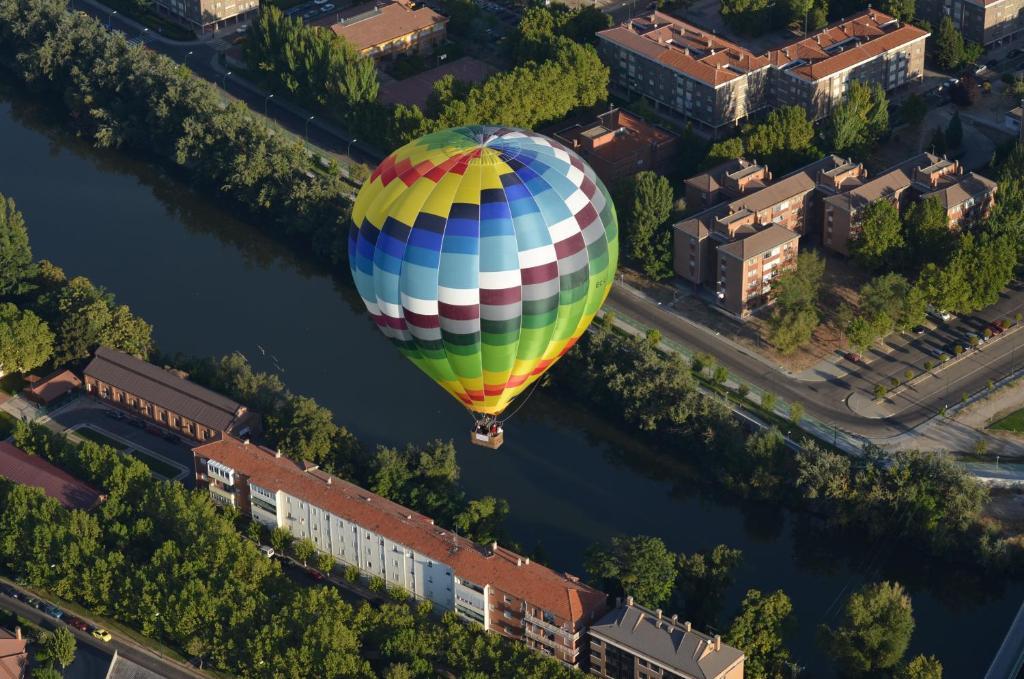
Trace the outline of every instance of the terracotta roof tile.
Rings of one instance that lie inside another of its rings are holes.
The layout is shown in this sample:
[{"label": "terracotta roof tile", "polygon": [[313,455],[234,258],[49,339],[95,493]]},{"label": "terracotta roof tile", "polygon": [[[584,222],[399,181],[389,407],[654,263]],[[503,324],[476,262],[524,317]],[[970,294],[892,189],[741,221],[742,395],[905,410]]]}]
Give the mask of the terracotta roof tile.
[{"label": "terracotta roof tile", "polygon": [[589,615],[603,612],[607,595],[566,574],[560,574],[540,564],[526,562],[521,556],[501,547],[493,549],[479,545],[434,524],[432,519],[344,480],[320,471],[306,472],[301,464],[284,457],[276,457],[273,451],[228,437],[194,448],[195,455],[217,460],[264,488],[283,491],[382,535],[435,560],[450,565],[458,576],[480,585],[489,585],[574,623],[583,622]]},{"label": "terracotta roof tile", "polygon": [[0,442],[0,475],[16,483],[41,488],[47,496],[55,499],[68,509],[90,509],[100,502],[101,496],[99,492],[83,482],[38,456],[30,454],[6,442]]},{"label": "terracotta roof tile", "polygon": [[391,2],[378,6],[371,2],[358,5],[342,13],[344,21],[333,21],[333,17],[312,22],[321,26],[327,26],[336,34],[343,37],[361,51],[368,50],[373,47],[386,44],[410,34],[429,28],[437,24],[447,24],[448,18],[425,6],[414,9],[404,2]]}]

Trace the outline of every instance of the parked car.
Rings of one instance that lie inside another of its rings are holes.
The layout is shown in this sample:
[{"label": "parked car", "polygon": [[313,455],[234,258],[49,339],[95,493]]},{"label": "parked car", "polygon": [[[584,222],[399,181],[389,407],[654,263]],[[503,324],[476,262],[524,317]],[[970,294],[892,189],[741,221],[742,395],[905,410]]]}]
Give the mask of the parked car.
[{"label": "parked car", "polygon": [[175,443],[176,444],[181,442],[180,437],[176,434],[172,432],[165,432],[162,437],[167,441],[171,443]]},{"label": "parked car", "polygon": [[317,570],[313,569],[308,569],[307,573],[312,580],[316,582],[320,582],[324,580],[325,576]]},{"label": "parked car", "polygon": [[972,64],[969,68],[970,72],[971,72],[975,75],[980,75],[986,71],[987,71],[987,66],[984,64]]},{"label": "parked car", "polygon": [[937,309],[934,307],[929,305],[927,308],[927,313],[934,318],[943,322],[947,322],[953,319],[953,314],[947,311]]},{"label": "parked car", "polygon": [[128,424],[134,427],[141,429],[145,429],[147,425],[144,421],[137,419],[128,419]]},{"label": "parked car", "polygon": [[159,436],[163,436],[165,432],[159,427],[155,425],[149,424],[144,424],[144,431],[151,434]]},{"label": "parked car", "polygon": [[62,621],[72,628],[85,632],[89,632],[89,625],[82,619],[76,616],[68,614],[63,617]]},{"label": "parked car", "polygon": [[307,20],[319,15],[319,9],[313,9],[306,12],[302,15],[303,19],[307,19]]},{"label": "parked car", "polygon": [[12,586],[4,583],[0,583],[0,594],[2,594],[15,599],[19,598],[20,594],[18,590]]},{"label": "parked car", "polygon": [[108,631],[103,628],[98,627],[92,630],[91,635],[95,638],[105,642],[109,642],[112,640],[112,636]]},{"label": "parked car", "polygon": [[939,358],[943,355],[947,353],[943,348],[935,347],[928,347],[925,352],[934,357]]},{"label": "parked car", "polygon": [[322,12],[320,13],[327,13],[334,10],[335,9],[335,5],[331,3],[329,3],[322,6],[320,11]]},{"label": "parked car", "polygon": [[918,335],[924,335],[927,331],[927,327],[923,325],[917,325],[912,328],[913,334]]},{"label": "parked car", "polygon": [[118,410],[106,410],[105,414],[113,419],[118,420],[125,420],[126,414]]},{"label": "parked car", "polygon": [[984,344],[987,341],[985,337],[973,332],[966,333],[967,343],[972,345],[976,343],[978,345]]},{"label": "parked car", "polygon": [[259,548],[260,552],[269,559],[275,555],[275,551],[272,546],[265,545],[261,545]]},{"label": "parked car", "polygon": [[851,362],[859,364],[863,363],[863,358],[860,354],[853,352],[847,352],[844,357]]},{"label": "parked car", "polygon": [[61,609],[51,604],[46,604],[41,609],[44,613],[54,618],[59,620],[63,617],[64,613]]},{"label": "parked car", "polygon": [[998,323],[992,323],[988,326],[993,336],[998,335],[1004,332],[1004,328]]}]

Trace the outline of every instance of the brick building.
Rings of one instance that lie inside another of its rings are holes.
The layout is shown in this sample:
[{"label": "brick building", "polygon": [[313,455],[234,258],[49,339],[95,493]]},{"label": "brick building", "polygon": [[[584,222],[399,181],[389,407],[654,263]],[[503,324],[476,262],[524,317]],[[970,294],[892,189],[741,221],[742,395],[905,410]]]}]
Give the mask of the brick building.
[{"label": "brick building", "polygon": [[767,167],[741,158],[726,161],[700,174],[685,180],[684,185],[687,210],[709,208],[725,200],[738,198],[743,195],[765,188],[772,178],[771,173]]},{"label": "brick building", "polygon": [[[773,182],[766,167],[760,174],[761,188],[704,210],[675,224],[673,230],[673,267],[676,274],[696,285],[702,285],[713,289],[720,305],[735,315],[744,316],[771,301],[771,281],[781,272],[795,266],[800,235],[816,232],[820,228],[823,198],[857,187],[865,173],[862,165],[836,156],[827,156]],[[743,167],[756,167],[748,163]]]},{"label": "brick building", "polygon": [[571,148],[587,161],[603,181],[609,185],[643,170],[651,170],[664,174],[670,169],[670,162],[678,151],[679,136],[659,126],[650,124],[632,113],[619,109],[613,109],[598,116],[597,120],[586,125],[576,124],[553,133],[554,138]]},{"label": "brick building", "polygon": [[84,386],[87,393],[109,404],[128,411],[143,419],[195,441],[207,441],[226,433],[242,435],[259,428],[260,420],[257,414],[228,398],[191,382],[180,374],[158,367],[119,351],[101,346],[83,372]]},{"label": "brick building", "polygon": [[950,228],[956,229],[986,216],[994,203],[997,183],[973,172],[965,172],[958,161],[952,161],[923,152],[887,170],[849,191],[824,199],[824,221],[822,235],[822,246],[846,256],[850,253],[850,245],[860,232],[860,221],[863,211],[871,204],[880,200],[890,200],[902,213],[911,202],[933,197],[940,201],[947,213]]},{"label": "brick building", "polygon": [[363,54],[377,61],[405,53],[428,53],[445,41],[448,18],[436,12],[426,5],[418,6],[406,0],[394,0],[387,2],[367,2],[314,21],[313,24],[327,27],[336,34],[344,38]]},{"label": "brick building", "polygon": [[20,627],[15,627],[12,633],[0,626],[0,677],[7,679],[22,679],[26,674],[29,663],[29,655],[27,649],[28,640],[24,638]]},{"label": "brick building", "polygon": [[816,34],[768,53],[772,66],[769,92],[774,106],[795,105],[803,107],[812,121],[829,115],[835,105],[844,99],[850,80],[881,84],[887,92],[923,79],[925,42],[930,33],[910,24],[905,24],[877,10],[869,9],[833,24]]},{"label": "brick building", "polygon": [[745,658],[742,651],[723,643],[719,635],[712,636],[694,630],[689,622],[680,622],[677,616],[665,617],[661,610],[652,611],[634,604],[632,597],[628,597],[625,604],[619,606],[593,625],[589,629],[590,643],[589,669],[591,675],[605,679],[743,679]]},{"label": "brick building", "polygon": [[259,12],[259,0],[154,0],[154,6],[158,12],[191,29],[198,35],[206,34],[247,21],[254,17]]},{"label": "brick building", "polygon": [[434,524],[432,519],[318,469],[314,464],[295,462],[274,451],[229,437],[194,448],[197,485],[207,488],[214,502],[233,506],[266,526],[284,528],[297,538],[309,538],[320,551],[331,554],[339,564],[356,567],[366,576],[382,578],[389,586],[400,588],[445,610],[450,610],[488,630],[524,643],[573,667],[585,659],[585,628],[607,610],[606,595],[580,582],[575,576],[559,573],[497,545],[481,546]]},{"label": "brick building", "polygon": [[720,37],[663,13],[656,11],[648,15],[632,18],[624,24],[598,32],[598,52],[611,71],[610,89],[630,99],[642,94],[663,115],[692,123],[701,132],[714,137],[730,131],[736,123],[749,117],[767,106],[768,60]]},{"label": "brick building", "polygon": [[33,375],[26,376],[27,385],[22,391],[23,395],[29,400],[40,405],[47,406],[81,387],[81,381],[72,371],[65,369],[61,369],[41,378]]},{"label": "brick building", "polygon": [[697,131],[714,138],[730,134],[738,123],[769,108],[790,104],[803,106],[813,121],[829,115],[834,105],[845,95],[849,80],[877,81],[888,91],[922,79],[924,67],[924,46],[929,33],[910,24],[904,24],[881,12],[869,9],[834,24],[815,34],[760,56],[715,35],[657,11],[598,33],[598,51],[611,72],[610,88],[627,99],[640,95],[652,103],[661,116],[691,123]]},{"label": "brick building", "polygon": [[943,17],[948,16],[967,41],[978,43],[987,49],[1004,45],[1019,38],[1024,28],[1024,0],[920,0],[916,6],[916,15],[928,20],[936,31]]}]

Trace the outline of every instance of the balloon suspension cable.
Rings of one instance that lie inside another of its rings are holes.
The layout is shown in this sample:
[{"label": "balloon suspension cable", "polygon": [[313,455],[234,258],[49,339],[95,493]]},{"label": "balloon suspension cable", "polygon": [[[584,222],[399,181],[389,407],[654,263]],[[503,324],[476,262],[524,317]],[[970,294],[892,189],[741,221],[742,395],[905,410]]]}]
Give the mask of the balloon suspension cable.
[{"label": "balloon suspension cable", "polygon": [[499,425],[500,425],[512,418],[529,400],[541,382],[541,378],[537,378],[523,399],[519,402],[514,410],[499,421]]}]

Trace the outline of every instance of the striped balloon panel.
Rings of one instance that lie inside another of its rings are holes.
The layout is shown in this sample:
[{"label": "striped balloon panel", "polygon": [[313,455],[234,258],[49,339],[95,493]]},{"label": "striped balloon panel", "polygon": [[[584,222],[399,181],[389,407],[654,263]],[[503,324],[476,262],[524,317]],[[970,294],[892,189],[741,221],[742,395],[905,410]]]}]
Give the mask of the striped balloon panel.
[{"label": "striped balloon panel", "polygon": [[430,134],[397,150],[380,164],[360,191],[353,208],[349,244],[350,267],[359,292],[374,321],[404,355],[469,408],[478,413],[498,414],[578,340],[609,293],[617,263],[618,233],[615,211],[607,191],[590,167],[572,151],[541,135],[516,129],[472,126]]}]

